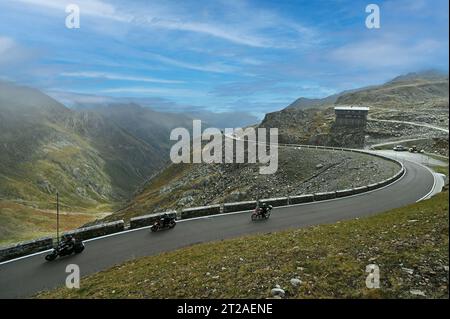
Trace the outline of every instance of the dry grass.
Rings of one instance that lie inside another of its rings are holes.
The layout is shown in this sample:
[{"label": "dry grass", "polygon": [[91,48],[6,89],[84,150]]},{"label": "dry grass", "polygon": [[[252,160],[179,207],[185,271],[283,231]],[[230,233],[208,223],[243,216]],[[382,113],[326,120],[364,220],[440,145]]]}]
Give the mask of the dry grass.
[{"label": "dry grass", "polygon": [[[286,292],[286,298],[417,298],[411,290],[420,290],[429,298],[448,298],[448,191],[439,194],[429,200],[367,218],[262,235],[255,235],[224,241],[197,245],[171,252],[135,260],[81,279],[81,290],[71,290],[62,288],[41,294],[40,298],[270,298],[270,290],[278,283]],[[369,289],[365,287],[366,274],[365,269],[367,264],[377,264],[380,268],[381,289]],[[290,280],[295,277],[303,281],[297,288],[292,287]]]},{"label": "dry grass", "polygon": [[[3,246],[21,241],[33,239],[44,236],[51,236],[55,235],[56,223],[56,216],[54,211],[37,209],[26,206],[10,201],[0,201],[0,245]],[[74,229],[98,217],[98,215],[93,213],[73,213],[62,212],[60,215],[60,229],[63,231]]]}]

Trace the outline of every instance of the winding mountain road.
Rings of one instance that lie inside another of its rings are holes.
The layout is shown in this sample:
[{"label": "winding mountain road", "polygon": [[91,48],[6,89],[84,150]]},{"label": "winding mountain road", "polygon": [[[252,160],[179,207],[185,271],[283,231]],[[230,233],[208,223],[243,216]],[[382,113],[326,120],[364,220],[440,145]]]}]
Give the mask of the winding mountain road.
[{"label": "winding mountain road", "polygon": [[6,262],[0,264],[0,298],[14,298],[29,297],[40,291],[64,285],[67,275],[65,271],[68,264],[76,264],[80,266],[81,276],[85,276],[138,257],[153,255],[198,243],[221,240],[249,234],[270,232],[333,222],[371,215],[416,202],[429,196],[435,186],[435,178],[431,171],[422,165],[404,160],[406,171],[402,178],[383,188],[357,195],[341,198],[286,207],[275,208],[269,221],[251,222],[249,212],[242,212],[203,217],[179,221],[176,229],[155,233],[146,228],[128,231],[86,241],[86,249],[82,254],[59,259],[53,262],[44,261],[45,252],[40,253]]},{"label": "winding mountain road", "polygon": [[434,125],[426,123],[421,123],[406,121],[397,120],[393,120],[379,119],[370,117],[366,120],[370,121],[381,122],[393,123],[404,124],[415,126],[424,127],[428,128],[447,133],[448,135],[449,131],[447,128],[445,128]]}]

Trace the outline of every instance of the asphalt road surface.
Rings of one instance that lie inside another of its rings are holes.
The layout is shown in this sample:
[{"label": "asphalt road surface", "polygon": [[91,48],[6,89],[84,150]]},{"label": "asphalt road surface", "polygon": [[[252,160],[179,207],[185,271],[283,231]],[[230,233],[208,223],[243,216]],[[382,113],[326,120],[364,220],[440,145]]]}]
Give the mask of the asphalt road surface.
[{"label": "asphalt road surface", "polygon": [[384,156],[392,158],[398,161],[408,160],[428,166],[448,166],[448,164],[443,160],[431,157],[426,154],[418,153],[411,153],[407,151],[402,151],[402,152],[391,150],[377,150],[376,153]]},{"label": "asphalt road surface", "polygon": [[397,123],[410,125],[417,126],[425,127],[440,131],[444,132],[448,134],[449,132],[450,131],[446,128],[441,127],[433,125],[426,123],[421,123],[405,121],[395,120],[378,119],[374,118],[368,118],[369,121],[374,121],[392,123]]},{"label": "asphalt road surface", "polygon": [[370,215],[416,202],[431,192],[435,184],[433,174],[420,164],[405,161],[406,174],[396,182],[381,189],[358,195],[330,200],[274,209],[269,220],[254,222],[250,221],[250,212],[234,213],[179,221],[175,229],[153,233],[147,228],[122,233],[85,242],[87,248],[79,255],[67,257],[49,263],[44,260],[45,252],[35,255],[0,264],[0,298],[11,298],[30,297],[39,291],[65,285],[66,275],[65,269],[68,264],[75,264],[79,265],[82,277],[138,257],[152,255],[198,243],[220,240],[255,233],[266,233],[280,230],[296,228],[319,224],[332,223],[337,221]]}]

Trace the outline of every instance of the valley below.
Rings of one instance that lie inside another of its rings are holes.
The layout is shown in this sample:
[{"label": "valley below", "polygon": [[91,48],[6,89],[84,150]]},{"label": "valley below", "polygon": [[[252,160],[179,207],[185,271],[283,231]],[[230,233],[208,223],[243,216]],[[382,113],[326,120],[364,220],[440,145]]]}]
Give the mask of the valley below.
[{"label": "valley below", "polygon": [[[3,131],[0,137],[0,217],[3,222],[0,231],[0,246],[47,235],[54,236],[56,223],[54,215],[56,192],[59,192],[63,231],[87,225],[123,219],[127,221],[135,216],[214,204],[333,191],[376,183],[395,174],[397,166],[389,161],[363,154],[300,148],[279,148],[279,168],[275,175],[259,175],[257,164],[171,164],[169,158],[171,128],[192,126],[192,117],[179,114],[157,112],[134,103],[80,106],[68,108],[38,90],[0,81],[0,123]],[[425,72],[398,77],[382,85],[345,92],[321,99],[300,98],[284,109],[266,114],[262,121],[253,127],[279,128],[279,143],[319,145],[355,148],[390,148],[403,141],[409,146],[416,145],[432,156],[448,156],[448,79],[446,75]],[[365,130],[335,127],[334,107],[341,105],[365,105],[371,109]],[[215,123],[220,122],[220,117],[214,116]]]}]

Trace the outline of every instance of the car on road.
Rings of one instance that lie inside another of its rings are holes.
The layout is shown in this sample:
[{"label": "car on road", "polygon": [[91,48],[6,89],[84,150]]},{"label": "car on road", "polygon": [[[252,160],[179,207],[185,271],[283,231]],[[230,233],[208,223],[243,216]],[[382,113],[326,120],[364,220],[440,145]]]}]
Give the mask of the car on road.
[{"label": "car on road", "polygon": [[405,146],[401,145],[397,145],[392,149],[395,151],[407,151],[407,148]]}]

